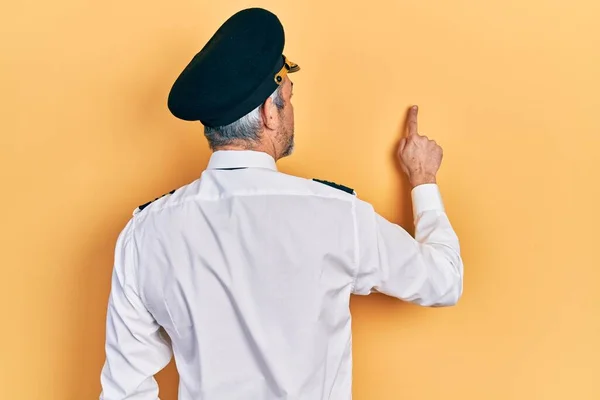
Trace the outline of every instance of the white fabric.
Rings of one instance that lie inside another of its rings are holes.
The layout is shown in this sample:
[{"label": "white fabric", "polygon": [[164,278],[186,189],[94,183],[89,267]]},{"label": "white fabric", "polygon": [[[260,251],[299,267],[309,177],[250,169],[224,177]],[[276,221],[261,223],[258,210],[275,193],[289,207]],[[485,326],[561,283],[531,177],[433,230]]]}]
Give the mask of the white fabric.
[{"label": "white fabric", "polygon": [[223,151],[214,153],[201,178],[137,211],[118,238],[108,311],[106,337],[106,360],[101,376],[103,400],[157,400],[159,391],[153,376],[169,362],[173,351],[180,376],[179,400],[292,400],[351,399],[352,358],[349,301],[351,293],[365,295],[375,291],[426,306],[444,306],[456,304],[462,292],[463,269],[458,240],[446,215],[437,185],[422,185],[413,190],[416,230],[416,240],[400,227],[379,216],[369,204],[352,195],[323,184],[277,172],[274,159],[265,153],[248,151]]}]

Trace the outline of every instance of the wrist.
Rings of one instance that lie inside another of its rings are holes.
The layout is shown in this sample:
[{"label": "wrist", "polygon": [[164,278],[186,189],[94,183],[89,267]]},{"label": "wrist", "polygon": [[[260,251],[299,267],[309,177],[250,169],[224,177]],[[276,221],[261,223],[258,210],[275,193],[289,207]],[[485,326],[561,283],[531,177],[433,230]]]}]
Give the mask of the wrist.
[{"label": "wrist", "polygon": [[437,184],[436,175],[434,174],[418,174],[420,175],[411,176],[409,179],[412,188],[425,184]]}]

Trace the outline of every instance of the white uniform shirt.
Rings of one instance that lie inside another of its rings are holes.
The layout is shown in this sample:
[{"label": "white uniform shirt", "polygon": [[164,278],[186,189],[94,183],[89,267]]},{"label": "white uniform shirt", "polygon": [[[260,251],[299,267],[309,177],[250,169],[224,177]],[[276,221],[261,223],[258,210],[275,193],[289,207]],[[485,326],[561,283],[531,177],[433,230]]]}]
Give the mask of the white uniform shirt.
[{"label": "white uniform shirt", "polygon": [[213,154],[201,178],[135,212],[117,241],[106,333],[106,360],[101,376],[103,400],[157,400],[159,391],[153,376],[168,364],[173,352],[180,377],[179,400],[342,400],[351,399],[352,357],[349,300],[351,294],[366,295],[375,291],[426,306],[454,305],[462,294],[463,267],[457,238],[444,211],[437,185],[420,185],[412,191],[416,228],[416,240],[400,227],[379,216],[369,204],[348,193],[317,182],[277,172],[274,159],[265,153],[248,151],[220,151]]}]

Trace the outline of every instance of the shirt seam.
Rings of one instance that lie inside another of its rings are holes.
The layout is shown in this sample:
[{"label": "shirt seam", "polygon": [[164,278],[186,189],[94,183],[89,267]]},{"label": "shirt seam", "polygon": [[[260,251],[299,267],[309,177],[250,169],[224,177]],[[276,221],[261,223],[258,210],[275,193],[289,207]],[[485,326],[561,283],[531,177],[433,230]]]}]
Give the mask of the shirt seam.
[{"label": "shirt seam", "polygon": [[359,265],[360,253],[358,235],[357,219],[356,214],[356,201],[353,197],[352,206],[353,229],[354,243],[354,261],[355,269],[352,282],[351,289],[351,293],[354,293],[359,270]]},{"label": "shirt seam", "polygon": [[147,306],[142,292],[140,289],[139,272],[138,265],[137,246],[137,242],[135,237],[136,229],[136,222],[134,217],[131,224],[131,229],[128,234],[130,243],[129,244],[133,253],[132,256],[133,270],[135,278],[134,282],[135,284],[135,290],[137,295],[140,299],[144,307],[147,309]]},{"label": "shirt seam", "polygon": [[224,200],[236,197],[274,196],[280,195],[289,196],[296,196],[317,197],[322,198],[335,199],[346,202],[350,202],[354,205],[354,197],[347,199],[340,196],[321,194],[309,193],[292,191],[284,192],[279,191],[277,192],[271,192],[249,193],[235,194],[223,196],[206,197],[204,196],[192,196],[182,200],[174,201],[167,205],[163,205],[159,208],[149,208],[138,213],[134,216],[146,215],[151,212],[156,212],[181,205],[194,200],[211,201],[215,201]]},{"label": "shirt seam", "polygon": [[154,317],[151,306],[149,307],[143,290],[140,281],[139,267],[138,262],[139,260],[137,254],[138,254],[137,241],[135,237],[136,229],[136,221],[133,217],[131,233],[130,231],[132,249],[134,252],[133,260],[133,264],[135,276],[135,289],[140,300],[145,309]]},{"label": "shirt seam", "polygon": [[[135,218],[132,222],[131,230],[129,234],[134,253],[134,260],[133,264],[135,275],[135,282],[137,294],[142,304],[149,313],[155,318],[153,308],[149,306],[140,282],[139,272],[138,265],[137,250],[137,242],[135,238],[135,227],[136,229]],[[181,336],[177,326],[173,318],[166,296],[164,296],[164,288],[162,292],[165,304],[165,309],[177,335]]]}]

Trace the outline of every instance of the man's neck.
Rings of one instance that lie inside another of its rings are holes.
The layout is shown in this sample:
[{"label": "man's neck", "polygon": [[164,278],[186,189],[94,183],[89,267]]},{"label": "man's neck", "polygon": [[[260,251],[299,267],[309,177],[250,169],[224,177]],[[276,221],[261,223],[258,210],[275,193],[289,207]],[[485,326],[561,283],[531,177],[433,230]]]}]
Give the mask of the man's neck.
[{"label": "man's neck", "polygon": [[245,144],[241,145],[233,144],[221,146],[212,151],[242,151],[247,150],[267,153],[277,161],[278,157],[274,148],[270,148],[269,146],[265,146],[260,144],[252,145]]}]

